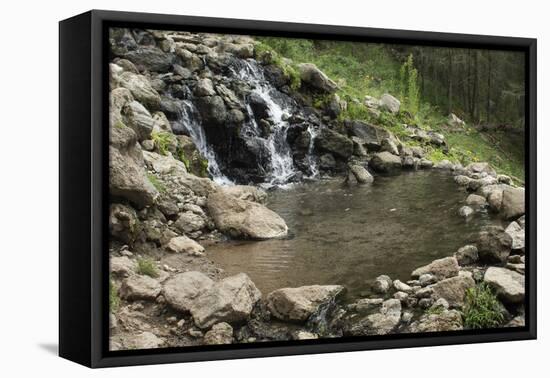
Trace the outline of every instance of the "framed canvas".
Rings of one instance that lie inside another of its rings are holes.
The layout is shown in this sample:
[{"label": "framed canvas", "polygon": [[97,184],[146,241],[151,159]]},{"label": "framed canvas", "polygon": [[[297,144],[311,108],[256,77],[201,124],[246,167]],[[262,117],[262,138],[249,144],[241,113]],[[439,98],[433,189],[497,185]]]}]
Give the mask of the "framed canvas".
[{"label": "framed canvas", "polygon": [[90,367],[100,367],[532,339],[536,336],[536,43],[533,39],[103,11],[94,10],[60,22],[60,264],[59,355]]}]

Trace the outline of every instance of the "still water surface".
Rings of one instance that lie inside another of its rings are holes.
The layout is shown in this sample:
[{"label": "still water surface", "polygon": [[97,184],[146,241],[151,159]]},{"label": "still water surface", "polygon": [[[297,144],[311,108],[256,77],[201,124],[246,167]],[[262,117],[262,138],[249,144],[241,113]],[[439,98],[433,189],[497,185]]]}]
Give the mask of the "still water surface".
[{"label": "still water surface", "polygon": [[342,284],[348,289],[347,299],[351,300],[368,292],[372,280],[381,274],[387,274],[393,279],[409,280],[412,270],[437,258],[449,256],[460,247],[475,240],[475,235],[483,225],[494,222],[487,213],[477,214],[467,221],[458,215],[458,209],[462,206],[467,194],[459,189],[450,174],[434,171],[419,171],[386,177],[377,176],[373,185],[361,186],[343,186],[341,180],[321,181],[297,185],[290,189],[270,192],[267,206],[284,218],[289,228],[290,237],[284,240],[224,242],[206,248],[208,256],[228,274],[247,273],[264,295],[278,288],[317,284]]}]

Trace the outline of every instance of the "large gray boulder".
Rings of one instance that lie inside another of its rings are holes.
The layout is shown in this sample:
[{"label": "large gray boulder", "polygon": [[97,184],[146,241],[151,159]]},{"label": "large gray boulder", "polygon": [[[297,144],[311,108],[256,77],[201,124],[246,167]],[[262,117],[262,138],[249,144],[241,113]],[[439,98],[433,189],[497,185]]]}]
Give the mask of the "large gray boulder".
[{"label": "large gray boulder", "polygon": [[352,120],[348,120],[344,122],[349,135],[356,138],[356,140],[366,147],[367,151],[380,151],[382,147],[382,140],[387,138],[394,139],[393,135],[388,131],[382,128],[360,121]]},{"label": "large gray boulder", "polygon": [[352,140],[341,134],[333,130],[324,127],[315,139],[315,144],[316,148],[322,151],[331,153],[342,158],[346,159],[352,156],[353,152],[353,144]]},{"label": "large gray boulder", "polygon": [[139,208],[152,204],[159,193],[149,180],[145,172],[141,150],[137,144],[137,136],[132,130],[123,125],[111,127],[111,145],[109,149],[109,180],[110,192],[112,196],[124,198],[130,201]]},{"label": "large gray boulder", "polygon": [[505,232],[503,228],[499,226],[486,226],[479,234],[477,245],[480,260],[489,263],[505,263],[511,251],[513,240],[511,236]]},{"label": "large gray boulder", "polygon": [[320,70],[312,63],[303,63],[298,65],[298,68],[302,82],[305,83],[312,88],[318,91],[325,93],[334,93],[338,88],[337,84],[332,80],[324,73]]},{"label": "large gray boulder", "polygon": [[123,281],[119,293],[121,297],[130,300],[142,299],[149,300],[153,300],[161,293],[161,286],[158,281],[148,276],[142,275],[131,275]]},{"label": "large gray boulder", "polygon": [[208,290],[214,285],[214,282],[208,277],[202,273],[194,271],[177,274],[165,282],[162,291],[167,303],[175,309],[185,313],[189,312],[193,303],[199,295]]},{"label": "large gray boulder", "polygon": [[166,53],[156,47],[148,46],[143,46],[124,55],[125,58],[135,64],[136,67],[141,70],[160,72],[165,72],[169,70],[174,62],[174,55]]},{"label": "large gray boulder", "polygon": [[454,257],[447,257],[439,259],[433,261],[429,264],[425,266],[420,267],[415,270],[411,274],[413,278],[418,278],[422,275],[427,274],[432,274],[439,280],[455,276],[457,275],[460,269],[457,259]]},{"label": "large gray boulder", "polygon": [[525,279],[524,275],[508,269],[499,267],[489,267],[485,273],[484,277],[484,281],[488,283],[495,291],[498,297],[505,302],[510,303],[521,303],[524,301],[525,293]]},{"label": "large gray boulder", "polygon": [[118,76],[117,81],[120,86],[129,90],[134,98],[150,110],[159,110],[161,101],[160,96],[156,90],[154,90],[148,78],[142,75],[135,74],[131,72],[124,72]]},{"label": "large gray boulder", "polygon": [[516,219],[525,214],[525,192],[524,188],[511,188],[503,190],[502,199],[501,213],[505,219]]},{"label": "large gray boulder", "polygon": [[251,239],[255,239],[259,240],[285,237],[288,232],[288,228],[284,220],[278,215],[264,206],[255,202],[239,199],[222,191],[218,191],[213,193],[208,197],[207,206],[216,226],[220,231],[229,235],[234,238]]},{"label": "large gray boulder", "polygon": [[402,165],[401,158],[387,151],[382,151],[384,152],[379,152],[375,154],[372,158],[370,163],[372,167],[376,172],[387,173],[396,171],[401,169]]},{"label": "large gray boulder", "polygon": [[201,293],[192,303],[190,307],[190,311],[197,326],[202,329],[209,328],[216,323],[225,322],[232,324],[239,324],[244,322],[248,319],[253,308],[261,297],[261,293],[250,279],[244,272],[236,275],[226,278],[216,283],[209,289]]},{"label": "large gray boulder", "polygon": [[318,310],[320,306],[331,301],[343,291],[345,287],[338,285],[330,285],[324,286],[316,285],[293,288],[284,288],[273,291],[267,297],[267,305],[272,315],[281,320],[285,321],[300,322],[304,322],[313,314]]},{"label": "large gray boulder", "polygon": [[149,112],[142,104],[137,101],[132,101],[124,106],[123,111],[125,118],[125,124],[134,130],[138,136],[138,140],[143,141],[151,138],[151,134],[155,125],[155,121]]},{"label": "large gray boulder", "polygon": [[442,298],[446,300],[451,307],[459,308],[463,306],[466,290],[475,286],[475,282],[472,277],[472,274],[468,272],[462,272],[457,276],[442,280],[431,286],[433,292],[433,296],[435,300]]},{"label": "large gray boulder", "polygon": [[396,99],[396,98],[389,94],[383,94],[379,100],[380,108],[385,109],[394,114],[398,113],[400,108],[400,101]]}]

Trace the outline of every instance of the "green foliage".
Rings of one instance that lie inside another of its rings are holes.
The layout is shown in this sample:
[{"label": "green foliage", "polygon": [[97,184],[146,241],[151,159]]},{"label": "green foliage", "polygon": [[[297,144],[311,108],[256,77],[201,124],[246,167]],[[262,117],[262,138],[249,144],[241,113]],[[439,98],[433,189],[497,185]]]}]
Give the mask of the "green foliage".
[{"label": "green foliage", "polygon": [[114,313],[118,310],[120,303],[120,299],[118,295],[118,293],[114,284],[113,283],[112,279],[110,277],[109,282],[109,304],[110,312]]},{"label": "green foliage", "polygon": [[418,72],[414,65],[413,56],[411,53],[401,67],[400,72],[400,90],[401,98],[404,102],[405,108],[413,114],[418,113],[420,99],[419,97],[420,91],[418,87]]},{"label": "green foliage", "polygon": [[147,176],[152,185],[160,192],[162,193],[166,191],[166,189],[164,185],[155,175],[151,173],[147,173]]},{"label": "green foliage", "polygon": [[472,329],[492,328],[500,326],[504,320],[504,317],[501,305],[487,284],[483,283],[475,287],[468,289],[466,293],[464,310],[463,315],[465,327]]},{"label": "green foliage", "polygon": [[[300,75],[296,67],[291,63],[286,62],[281,56],[289,56],[289,54],[285,54],[277,51],[267,43],[260,42],[255,48],[256,57],[268,63],[270,63],[280,68],[284,76],[289,82],[291,89],[298,90],[301,85]],[[267,38],[267,40],[271,40],[271,42],[279,46],[280,49],[285,52],[289,51],[290,46],[294,46],[288,41],[293,41],[291,40],[281,39],[278,45],[276,41],[280,39],[271,38]],[[303,42],[310,42],[306,40],[297,40]]]},{"label": "green foliage", "polygon": [[118,120],[115,124],[114,126],[117,128],[122,129],[126,127],[127,127],[122,121]]},{"label": "green foliage", "polygon": [[441,306],[435,306],[437,307],[432,307],[428,308],[425,312],[425,314],[430,315],[440,315],[444,312],[444,308]]},{"label": "green foliage", "polygon": [[175,136],[168,132],[159,131],[161,132],[152,132],[152,139],[155,146],[161,155],[168,155],[168,152],[170,152],[170,145],[174,144],[174,140]]},{"label": "green foliage", "polygon": [[140,274],[149,276],[153,278],[157,278],[159,275],[158,271],[155,264],[153,260],[146,258],[139,258],[137,261],[138,265],[137,268],[137,272]]}]

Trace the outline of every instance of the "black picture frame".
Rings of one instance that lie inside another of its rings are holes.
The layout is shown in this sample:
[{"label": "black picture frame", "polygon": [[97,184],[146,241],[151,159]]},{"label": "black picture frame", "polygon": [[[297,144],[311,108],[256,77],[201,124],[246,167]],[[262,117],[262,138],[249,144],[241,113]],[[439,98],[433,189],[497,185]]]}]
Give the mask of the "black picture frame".
[{"label": "black picture frame", "polygon": [[[102,367],[289,355],[503,341],[535,339],[537,334],[536,299],[536,88],[536,39],[410,31],[246,20],[92,10],[60,22],[59,53],[59,127],[60,213],[59,236],[59,356],[90,367]],[[526,114],[525,133],[527,230],[525,327],[488,330],[378,336],[234,345],[226,345],[110,352],[108,348],[108,255],[107,251],[108,177],[108,96],[107,31],[109,26],[127,26],[159,29],[328,39],[455,47],[466,47],[523,51],[526,55]]]}]

